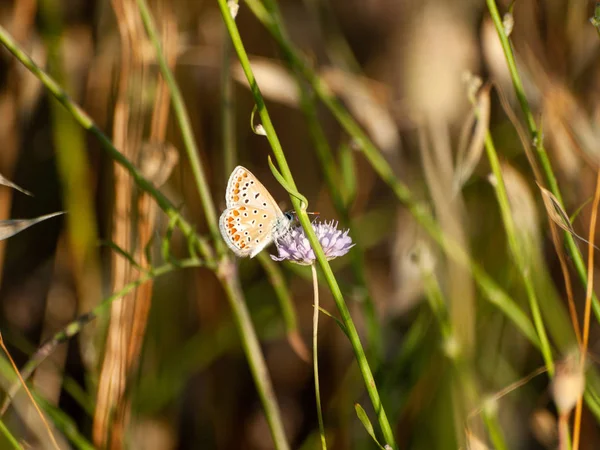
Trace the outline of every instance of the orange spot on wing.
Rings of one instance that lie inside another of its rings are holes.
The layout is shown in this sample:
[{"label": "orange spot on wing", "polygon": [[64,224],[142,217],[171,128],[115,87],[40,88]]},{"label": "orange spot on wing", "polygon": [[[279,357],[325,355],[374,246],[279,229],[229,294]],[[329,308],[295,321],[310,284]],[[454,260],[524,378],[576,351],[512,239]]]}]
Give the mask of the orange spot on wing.
[{"label": "orange spot on wing", "polygon": [[233,215],[237,217],[238,216],[241,214],[236,210],[234,210],[233,213]]},{"label": "orange spot on wing", "polygon": [[239,201],[239,196],[235,195],[233,198],[233,199],[235,202]]},{"label": "orange spot on wing", "polygon": [[238,241],[239,241],[241,236],[239,235],[235,235],[233,238],[233,240],[237,242]]}]

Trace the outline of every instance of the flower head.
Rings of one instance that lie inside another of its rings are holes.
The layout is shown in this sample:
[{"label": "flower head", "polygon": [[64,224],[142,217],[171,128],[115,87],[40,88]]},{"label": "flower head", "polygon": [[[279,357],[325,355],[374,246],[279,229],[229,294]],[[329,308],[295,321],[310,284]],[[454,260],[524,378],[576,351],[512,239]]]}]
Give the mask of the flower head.
[{"label": "flower head", "polygon": [[[311,265],[317,259],[303,228],[299,224],[275,242],[278,252],[278,256],[271,255],[271,258],[276,261],[288,260],[295,263],[303,265]],[[348,234],[349,230],[344,231],[337,228],[338,223],[333,221],[328,222],[318,222],[312,224],[313,228],[328,261],[329,260],[345,255],[354,245],[351,238]]]}]

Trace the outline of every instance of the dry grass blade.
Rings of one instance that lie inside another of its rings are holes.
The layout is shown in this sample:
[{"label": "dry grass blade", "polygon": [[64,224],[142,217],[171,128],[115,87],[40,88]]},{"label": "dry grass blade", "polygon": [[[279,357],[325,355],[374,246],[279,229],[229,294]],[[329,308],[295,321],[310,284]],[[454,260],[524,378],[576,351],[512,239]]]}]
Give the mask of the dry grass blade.
[{"label": "dry grass blade", "polygon": [[149,141],[142,144],[139,155],[139,168],[144,177],[152,182],[157,187],[162,186],[168,179],[179,160],[179,154],[176,148],[170,144],[157,141]]},{"label": "dry grass blade", "polygon": [[[556,197],[548,190],[538,184],[539,189],[540,188],[545,208],[550,219],[561,228],[580,240],[588,244],[590,244],[586,239],[576,233],[572,226],[568,215],[565,211]],[[593,244],[594,249],[600,250],[600,249]]]},{"label": "dry grass blade", "polygon": [[590,328],[592,299],[594,292],[594,248],[596,248],[594,244],[597,220],[598,207],[600,203],[600,171],[597,171],[596,184],[592,210],[591,212],[588,251],[588,267],[586,292],[582,338],[580,361],[578,374],[581,378],[581,391],[579,394],[576,406],[573,430],[573,450],[578,450],[580,437],[583,400],[583,394],[585,383],[584,371],[585,367],[586,355],[588,348]]},{"label": "dry grass blade", "polygon": [[[544,367],[540,367],[532,372],[528,375],[513,383],[499,391],[487,398],[486,402],[496,402],[506,395],[525,385],[530,381],[537,376],[546,372],[548,368]],[[484,408],[483,406],[472,411],[468,416],[469,420],[483,412]]]},{"label": "dry grass blade", "polygon": [[[453,185],[453,190],[455,195],[461,189],[473,173],[480,160],[483,153],[485,137],[489,129],[490,111],[490,86],[488,85],[480,89],[474,104],[473,108],[463,127],[459,146],[457,154],[457,161]],[[475,127],[470,135],[469,133],[474,124]]]},{"label": "dry grass blade", "polygon": [[0,174],[0,185],[3,185],[9,187],[29,196],[33,196],[33,194],[17,185],[3,176],[4,175]]},{"label": "dry grass blade", "polygon": [[61,450],[53,434],[49,424],[30,391],[21,375],[19,370],[13,359],[5,345],[2,335],[0,333],[0,346],[6,355],[10,362],[15,372],[32,403],[36,411],[39,415],[48,433],[52,446],[57,450]]},{"label": "dry grass blade", "polygon": [[[134,302],[136,292],[131,292],[111,305],[110,318],[105,344],[104,355],[98,381],[98,388],[92,433],[94,442],[98,447],[114,449],[121,448],[128,417],[128,410],[124,395],[127,375],[126,354],[128,344],[130,340],[127,331],[127,305]],[[114,108],[113,131],[113,143],[132,161],[138,161],[136,151],[141,147],[140,132],[140,100],[129,92],[140,93],[136,90],[144,87],[144,79],[140,67],[140,24],[133,0],[112,0],[111,4],[116,17],[120,40],[120,65],[117,96]],[[116,245],[128,252],[134,254],[134,238],[137,234],[132,226],[133,196],[132,180],[120,166],[115,166],[114,171],[115,192],[112,239]],[[121,289],[132,280],[133,272],[129,262],[113,254],[111,263],[112,269],[112,289],[116,291]]]},{"label": "dry grass blade", "polygon": [[[267,98],[293,108],[299,108],[300,98],[297,84],[291,73],[282,65],[270,59],[262,57],[252,57],[251,64],[258,83],[260,85],[262,94]],[[239,62],[232,67],[232,77],[238,82],[249,88],[248,82]]]},{"label": "dry grass blade", "polygon": [[343,71],[337,68],[326,68],[321,71],[321,75],[329,88],[345,102],[352,115],[362,124],[377,146],[387,157],[395,156],[396,152],[400,150],[401,142],[395,120],[390,111],[388,100],[391,94],[386,87],[369,78]]},{"label": "dry grass blade", "polygon": [[32,219],[20,219],[8,220],[0,221],[0,240],[4,240],[9,238],[38,223],[65,213],[66,212],[58,212],[50,214],[45,215]]}]

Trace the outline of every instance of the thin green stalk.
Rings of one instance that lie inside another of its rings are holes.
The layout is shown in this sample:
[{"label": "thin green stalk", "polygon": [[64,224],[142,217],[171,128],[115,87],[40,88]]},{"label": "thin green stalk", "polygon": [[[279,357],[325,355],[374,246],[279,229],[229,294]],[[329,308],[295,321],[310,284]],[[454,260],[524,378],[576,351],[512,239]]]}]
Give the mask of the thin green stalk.
[{"label": "thin green stalk", "polygon": [[[262,252],[256,257],[266,273],[270,283],[274,290],[279,303],[285,326],[288,339],[298,339],[299,337],[297,318],[291,294],[287,286],[282,272],[278,265],[270,258],[266,252]],[[295,347],[297,343],[291,343]]]},{"label": "thin green stalk", "polygon": [[[349,204],[344,201],[339,185],[340,178],[337,171],[331,149],[317,115],[316,105],[303,80],[297,75],[297,81],[301,95],[301,107],[306,118],[308,127],[324,176],[333,204],[339,216],[343,227],[354,229],[349,212]],[[368,287],[365,266],[364,250],[358,235],[354,237],[355,248],[350,255],[353,273],[359,288],[363,294],[361,300],[367,324],[368,355],[374,357],[373,365],[378,365],[382,357],[383,347],[380,324],[377,315],[375,306]]]},{"label": "thin green stalk", "polygon": [[12,447],[12,448],[20,450],[22,449],[22,447],[6,426],[3,420],[0,420],[0,433],[5,437],[8,442]]},{"label": "thin green stalk", "polygon": [[485,409],[482,412],[483,419],[488,430],[488,433],[493,445],[493,448],[497,450],[508,450],[508,448],[501,429],[498,423],[496,414]]},{"label": "thin green stalk", "polygon": [[481,267],[471,260],[464,250],[454,241],[446,238],[433,217],[425,206],[416,202],[407,186],[397,178],[385,159],[366,134],[347,111],[335,97],[325,82],[316,73],[294,50],[292,44],[284,39],[279,31],[277,23],[258,0],[246,0],[247,5],[273,36],[279,45],[285,58],[293,69],[299,71],[308,81],[321,101],[325,104],[346,132],[353,138],[354,142],[362,152],[381,179],[388,184],[396,196],[407,208],[420,225],[436,240],[449,257],[470,268],[476,282],[488,300],[502,311],[514,324],[535,346],[540,346],[535,329],[526,315],[519,307],[493,280]]},{"label": "thin green stalk", "polygon": [[215,206],[211,196],[209,188],[199,157],[199,152],[183,97],[174,76],[164,55],[159,37],[147,4],[146,0],[136,0],[145,29],[155,49],[155,53],[162,75],[169,90],[174,113],[181,131],[185,150],[188,158],[197,189],[206,218],[206,222],[215,246],[219,255],[223,255],[227,250],[220,236]]},{"label": "thin green stalk", "polygon": [[290,450],[287,442],[279,408],[256,333],[236,275],[236,266],[229,258],[223,258],[218,275],[226,292],[238,332],[242,338],[241,342],[254,379],[257,391],[262,404],[276,450]]},{"label": "thin green stalk", "polygon": [[[543,143],[543,139],[538,130],[533,113],[528,103],[520,76],[517,69],[514,55],[509,38],[505,31],[497,6],[494,0],[486,0],[487,6],[494,24],[503,49],[517,98],[519,102],[524,115],[525,116],[530,137],[543,170],[550,190],[564,209],[564,202],[546,150]],[[587,283],[587,270],[581,253],[574,238],[571,233],[565,231],[565,239],[570,253],[581,281],[585,286]],[[597,320],[600,321],[600,303],[594,293],[592,299],[593,310]]]},{"label": "thin green stalk", "polygon": [[184,235],[192,238],[201,251],[208,264],[212,266],[214,259],[212,252],[205,239],[197,235],[192,227],[181,215],[170,201],[150,182],[144,178],[131,161],[130,161],[114,146],[109,138],[99,128],[87,113],[72,100],[62,87],[30,58],[14,40],[4,27],[0,26],[0,41],[48,90],[65,108],[82,127],[87,130],[97,138],[104,150],[108,153],[109,157],[126,169],[138,187],[155,199],[159,207],[165,212],[169,219],[174,220]]},{"label": "thin green stalk", "polygon": [[[437,279],[434,274],[425,272],[423,277],[426,295],[435,316],[446,344],[451,339],[454,333],[453,326],[448,317],[447,304]],[[446,351],[446,356],[451,360],[457,376],[462,387],[462,395],[466,398],[470,396],[473,403],[479,396],[471,367],[468,364],[461,356],[459,352],[452,352]],[[493,442],[503,442],[504,440],[501,428],[495,415],[484,415],[485,423],[489,434]],[[495,448],[506,450],[506,446]],[[466,417],[461,417],[461,423]]]},{"label": "thin green stalk", "polygon": [[222,149],[224,157],[224,178],[226,181],[236,165],[237,156],[235,110],[234,82],[231,75],[231,63],[233,54],[231,42],[227,37],[227,32],[223,41],[221,77],[221,103]]},{"label": "thin green stalk", "polygon": [[[301,201],[291,194],[290,199],[297,213],[298,218],[307,236],[330,288],[344,324],[346,328],[362,375],[386,442],[395,449],[397,448],[392,429],[383,406],[369,365],[357,331],[344,300],[334,275],[313,229],[309,218],[302,206]],[[282,148],[265,105],[262,95],[256,81],[236,24],[231,15],[226,0],[217,0],[226,26],[254,97],[263,127],[282,174],[289,187],[297,191],[295,183]]]},{"label": "thin green stalk", "polygon": [[[345,325],[367,388],[387,442],[395,448],[396,446],[391,427],[384,410],[369,366],[359,337],[332,271],[328,263],[301,202],[295,196],[291,195],[291,200],[296,210],[299,220],[305,231],[327,280]],[[268,139],[286,182],[292,189],[297,190],[296,186],[282,149],[251,68],[249,60],[242,43],[237,27],[230,14],[225,0],[219,0],[219,4],[225,22],[244,71],[249,83]]]},{"label": "thin green stalk", "polygon": [[[227,180],[237,163],[237,151],[235,117],[235,107],[234,84],[230,74],[231,60],[233,55],[231,42],[228,38],[223,43],[223,63],[221,81],[222,88],[221,101],[222,141],[224,160],[224,179]],[[310,356],[306,347],[302,341],[298,329],[296,313],[290,293],[286,285],[281,269],[264,251],[256,257],[265,271],[278,299],[286,330],[288,342],[301,358],[306,359]]]},{"label": "thin green stalk", "polygon": [[[203,266],[202,262],[196,259],[179,260],[176,264],[168,263],[143,273],[138,279],[127,284],[120,290],[114,293],[105,299],[89,312],[79,317],[65,326],[35,351],[23,367],[20,372],[23,379],[27,380],[45,359],[55,350],[57,346],[79,333],[83,328],[87,324],[106,311],[114,301],[123,297],[139,286],[150,280],[180,269],[186,268],[199,267]],[[21,386],[18,382],[9,387],[7,391],[7,396],[2,405],[0,412],[0,416],[4,414],[8,408],[12,399],[16,394]]]},{"label": "thin green stalk", "polygon": [[74,419],[64,412],[57,406],[54,405],[39,394],[34,393],[35,398],[46,412],[53,422],[58,430],[73,444],[74,448],[81,450],[95,450],[96,447],[87,439],[83,435],[78,429]]},{"label": "thin green stalk", "polygon": [[327,449],[324,424],[321,403],[320,388],[318,362],[318,333],[319,311],[319,294],[317,270],[314,262],[311,266],[313,280],[314,308],[313,316],[313,369],[315,389],[316,406],[321,443],[322,449],[325,450]]},{"label": "thin green stalk", "polygon": [[531,268],[523,255],[521,246],[519,245],[512,215],[500,164],[490,132],[487,130],[485,138],[485,146],[487,155],[495,180],[494,187],[500,208],[503,224],[506,232],[511,253],[523,280],[529,302],[530,307],[540,344],[540,348],[549,374],[553,378],[554,372],[554,364],[552,356],[552,352],[543,321],[537,297],[530,274]]}]

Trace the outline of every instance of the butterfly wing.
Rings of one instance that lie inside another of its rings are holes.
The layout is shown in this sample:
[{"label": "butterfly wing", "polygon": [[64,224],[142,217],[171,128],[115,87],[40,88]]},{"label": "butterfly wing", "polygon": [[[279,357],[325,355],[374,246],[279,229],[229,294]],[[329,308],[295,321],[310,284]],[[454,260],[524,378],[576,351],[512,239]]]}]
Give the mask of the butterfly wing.
[{"label": "butterfly wing", "polygon": [[227,208],[220,217],[220,231],[229,248],[239,257],[254,256],[271,243],[274,237],[274,229],[280,228],[282,223],[289,222],[271,195],[252,173],[243,167],[238,165],[233,171],[229,179],[226,194]]},{"label": "butterfly wing", "polygon": [[273,241],[273,230],[274,225],[279,220],[275,213],[271,210],[254,207],[240,206],[235,206],[225,210],[220,218],[220,231],[226,243],[235,254],[240,257],[253,257]]},{"label": "butterfly wing", "polygon": [[232,172],[229,179],[226,194],[227,207],[230,208],[237,206],[245,206],[273,210],[278,218],[284,215],[269,192],[251,172],[242,166],[237,166]]}]

